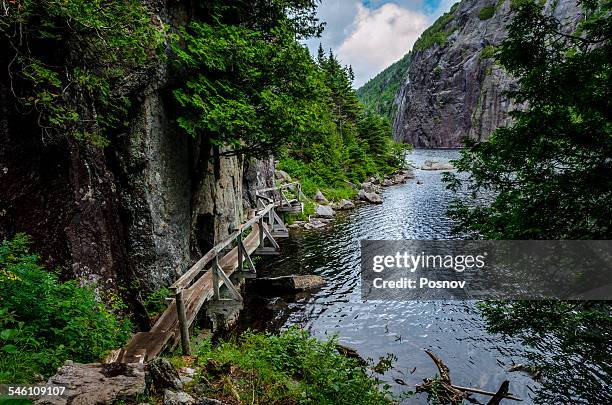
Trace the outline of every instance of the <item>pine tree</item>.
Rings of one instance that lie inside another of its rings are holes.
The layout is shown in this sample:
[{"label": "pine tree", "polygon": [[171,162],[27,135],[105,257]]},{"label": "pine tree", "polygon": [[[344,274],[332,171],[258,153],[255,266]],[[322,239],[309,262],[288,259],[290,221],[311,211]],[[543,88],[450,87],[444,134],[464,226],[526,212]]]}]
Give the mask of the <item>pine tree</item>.
[{"label": "pine tree", "polygon": [[323,48],[321,43],[320,43],[318,48],[317,55],[317,62],[320,67],[324,67],[326,62],[326,58],[324,49]]}]

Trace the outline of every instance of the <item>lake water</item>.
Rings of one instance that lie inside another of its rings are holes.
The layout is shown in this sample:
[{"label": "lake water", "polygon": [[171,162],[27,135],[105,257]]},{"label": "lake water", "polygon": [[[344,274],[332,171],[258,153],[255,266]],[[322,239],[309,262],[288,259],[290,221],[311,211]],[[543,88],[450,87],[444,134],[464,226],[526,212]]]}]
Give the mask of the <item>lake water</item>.
[{"label": "lake water", "polygon": [[[390,383],[395,391],[410,390],[424,378],[434,376],[438,371],[423,349],[430,349],[447,364],[454,384],[496,391],[504,380],[510,380],[510,391],[530,403],[529,396],[537,385],[526,373],[506,371],[513,363],[525,363],[525,348],[517,341],[486,332],[484,321],[478,313],[474,301],[409,301],[397,302],[363,301],[360,294],[360,240],[365,239],[452,239],[458,236],[451,234],[452,222],[446,215],[447,208],[454,197],[441,180],[441,172],[414,170],[422,185],[413,180],[405,184],[388,188],[383,192],[383,205],[366,205],[349,212],[340,214],[329,228],[322,230],[304,230],[292,231],[291,237],[280,241],[283,255],[260,261],[257,265],[260,275],[317,274],[326,278],[327,285],[314,293],[295,297],[283,312],[281,327],[298,324],[320,337],[338,334],[340,342],[356,349],[364,358],[377,358],[393,352],[398,359],[393,368],[382,377]],[[448,161],[458,156],[458,150],[416,150],[407,158],[419,168],[425,160]],[[425,394],[406,400],[406,403],[426,403]],[[394,379],[401,379],[408,386],[399,385]],[[484,402],[487,398],[475,396]]]}]

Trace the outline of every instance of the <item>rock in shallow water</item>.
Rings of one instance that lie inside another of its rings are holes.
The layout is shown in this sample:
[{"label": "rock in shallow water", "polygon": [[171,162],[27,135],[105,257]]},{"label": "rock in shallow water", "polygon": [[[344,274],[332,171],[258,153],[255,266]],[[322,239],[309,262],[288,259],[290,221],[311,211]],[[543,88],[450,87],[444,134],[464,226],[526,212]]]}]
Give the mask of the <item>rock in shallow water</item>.
[{"label": "rock in shallow water", "polygon": [[286,294],[304,291],[321,287],[325,284],[325,280],[323,277],[316,275],[289,275],[291,276],[286,276],[267,278],[259,278],[254,280],[253,282],[256,292],[263,294]]},{"label": "rock in shallow water", "polygon": [[450,163],[446,163],[435,161],[433,161],[427,160],[421,168],[423,170],[435,171],[436,170],[442,170],[446,171],[450,170],[454,170],[454,166]]},{"label": "rock in shallow water", "polygon": [[335,206],[334,208],[340,210],[344,210],[351,209],[355,208],[355,204],[351,201],[346,199],[341,199]]},{"label": "rock in shallow water", "polygon": [[317,217],[326,218],[332,218],[335,214],[334,210],[329,206],[321,205],[317,205],[315,209],[315,213]]},{"label": "rock in shallow water", "polygon": [[382,202],[382,198],[377,194],[373,192],[367,192],[364,190],[360,190],[358,197],[360,200],[369,202],[375,204],[381,204]]}]

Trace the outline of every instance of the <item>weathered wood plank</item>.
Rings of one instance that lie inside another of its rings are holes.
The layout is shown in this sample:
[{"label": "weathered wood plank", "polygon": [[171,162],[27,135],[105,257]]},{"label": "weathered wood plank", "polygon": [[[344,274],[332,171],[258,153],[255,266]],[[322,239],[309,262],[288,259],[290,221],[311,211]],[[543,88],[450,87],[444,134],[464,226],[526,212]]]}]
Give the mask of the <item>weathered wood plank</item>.
[{"label": "weathered wood plank", "polygon": [[263,209],[257,212],[255,216],[240,226],[240,228],[232,233],[223,241],[215,246],[208,252],[193,266],[186,272],[174,283],[170,287],[170,289],[175,291],[186,288],[200,273],[213,258],[219,254],[236,239],[241,232],[243,232],[255,224],[276,206],[274,204],[270,204]]},{"label": "weathered wood plank", "polygon": [[[175,300],[172,300],[167,308],[149,332],[142,332],[135,334],[126,347],[120,361],[124,363],[139,362],[144,350],[146,354],[146,360],[154,358],[169,346],[175,346],[180,341],[180,334],[178,328],[178,318]],[[183,291],[187,324],[191,326],[205,302],[211,299],[213,295],[212,286],[212,273],[209,269],[189,287]],[[219,264],[228,277],[238,268],[238,251],[236,246],[219,260]],[[251,255],[259,245],[259,231],[256,217],[252,219],[253,223],[248,226],[253,226],[253,231],[243,241],[246,251]],[[224,285],[221,279],[219,285]]]}]

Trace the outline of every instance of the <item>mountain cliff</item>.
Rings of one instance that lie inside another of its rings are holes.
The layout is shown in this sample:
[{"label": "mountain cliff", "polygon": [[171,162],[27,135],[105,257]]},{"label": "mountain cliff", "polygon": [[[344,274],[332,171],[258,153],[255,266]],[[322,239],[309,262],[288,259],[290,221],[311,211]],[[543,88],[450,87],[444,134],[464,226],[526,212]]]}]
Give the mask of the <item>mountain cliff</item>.
[{"label": "mountain cliff", "polygon": [[[417,147],[459,147],[463,137],[481,140],[486,139],[493,130],[509,122],[508,112],[518,107],[502,93],[515,87],[515,82],[494,59],[496,48],[507,36],[506,29],[520,0],[465,0],[456,4],[423,33],[413,48],[407,74],[393,76],[404,78],[395,99],[394,136],[397,141],[405,141]],[[580,16],[580,8],[576,0],[546,0],[545,10],[560,20],[569,31],[573,30]]]}]

